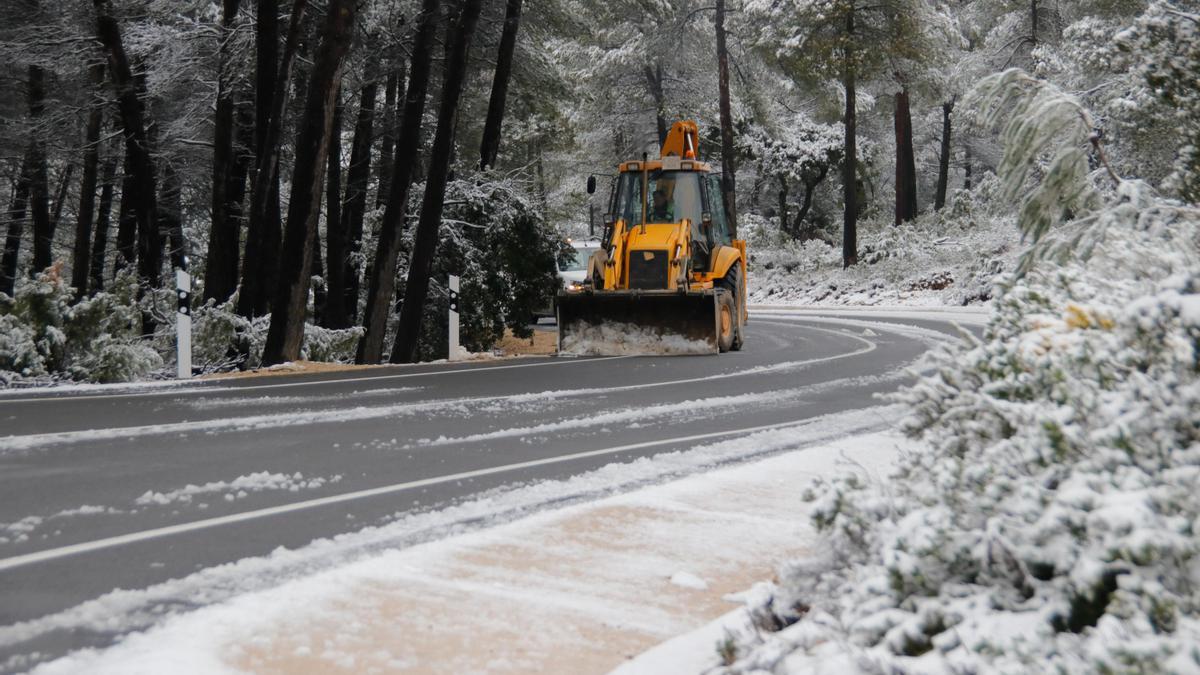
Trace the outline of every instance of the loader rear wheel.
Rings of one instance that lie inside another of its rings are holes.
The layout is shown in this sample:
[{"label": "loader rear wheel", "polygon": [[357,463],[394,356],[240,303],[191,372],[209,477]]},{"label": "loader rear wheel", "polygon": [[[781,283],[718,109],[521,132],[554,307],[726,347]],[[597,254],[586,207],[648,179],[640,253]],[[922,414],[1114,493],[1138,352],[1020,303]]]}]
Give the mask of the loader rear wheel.
[{"label": "loader rear wheel", "polygon": [[737,318],[736,306],[731,293],[723,292],[718,295],[718,346],[721,353],[727,352],[732,349],[735,338]]},{"label": "loader rear wheel", "polygon": [[736,309],[735,313],[734,336],[730,347],[730,351],[740,351],[744,342],[744,311],[740,306],[742,298],[741,287],[741,273],[740,266],[735,265],[724,278],[718,281],[717,285],[728,290],[728,294],[732,297]]}]

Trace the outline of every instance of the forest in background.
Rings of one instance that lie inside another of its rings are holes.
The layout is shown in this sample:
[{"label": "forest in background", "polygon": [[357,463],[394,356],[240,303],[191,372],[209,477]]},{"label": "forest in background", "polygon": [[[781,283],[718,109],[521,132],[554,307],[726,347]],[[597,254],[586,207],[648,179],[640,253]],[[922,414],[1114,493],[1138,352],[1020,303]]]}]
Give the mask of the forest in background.
[{"label": "forest in background", "polygon": [[670,1],[372,0],[81,1],[14,0],[0,11],[0,193],[6,200],[0,280],[0,367],[6,379],[55,377],[103,381],[151,376],[170,359],[175,296],[172,269],[189,268],[195,278],[196,363],[205,371],[307,359],[403,362],[444,356],[445,274],[463,276],[464,345],[484,350],[507,329],[524,335],[529,315],[550,298],[565,236],[584,236],[604,207],[602,194],[590,202],[583,179],[657,147],[673,119],[698,119],[702,130],[701,158],[721,165],[739,217],[778,242],[818,241],[840,247],[842,266],[859,264],[859,224],[901,225],[938,210],[1004,162],[996,130],[976,122],[963,97],[984,77],[1016,66],[1061,88],[1095,113],[1085,166],[1143,179],[1168,195],[1195,201],[1198,130],[1193,48],[1179,38],[1178,3],[973,0],[963,2],[823,0]]}]

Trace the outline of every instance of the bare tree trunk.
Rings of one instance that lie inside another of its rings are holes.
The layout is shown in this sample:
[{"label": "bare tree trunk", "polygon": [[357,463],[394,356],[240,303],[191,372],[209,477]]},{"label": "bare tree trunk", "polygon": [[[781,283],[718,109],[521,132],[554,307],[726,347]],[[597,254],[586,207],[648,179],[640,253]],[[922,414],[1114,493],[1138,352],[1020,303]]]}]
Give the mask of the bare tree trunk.
[{"label": "bare tree trunk", "polygon": [[361,251],[371,164],[371,151],[374,135],[375,100],[377,95],[377,83],[373,80],[363,86],[360,96],[360,105],[355,127],[350,160],[347,172],[347,183],[342,217],[345,222],[343,229],[347,238],[347,249],[344,258],[344,292],[343,308],[347,319],[345,326],[351,326],[357,319],[361,271],[359,261],[362,257],[357,254]]},{"label": "bare tree trunk", "polygon": [[966,144],[964,147],[964,182],[963,189],[969,192],[972,188],[972,156],[970,144]]},{"label": "bare tree trunk", "polygon": [[357,363],[379,363],[382,357],[386,326],[393,299],[401,234],[405,225],[409,189],[417,159],[434,43],[440,11],[440,0],[423,0],[415,31],[409,80],[405,94],[404,110],[396,146],[395,165],[391,176],[389,195],[380,229],[374,263],[371,272],[363,323],[365,334],[359,345],[356,359]]},{"label": "bare tree trunk", "polygon": [[495,165],[500,144],[502,124],[520,20],[522,0],[507,0],[504,24],[500,42],[487,115],[482,137],[480,170],[484,170]]},{"label": "bare tree trunk", "polygon": [[8,229],[6,235],[3,256],[0,260],[0,292],[10,296],[14,293],[20,247],[32,181],[30,173],[31,152],[27,152],[21,168],[17,184],[14,189],[13,200],[9,210]]},{"label": "bare tree trunk", "polygon": [[438,240],[448,169],[454,142],[455,123],[466,73],[468,52],[481,9],[481,0],[463,0],[459,15],[451,33],[452,47],[445,67],[438,124],[430,159],[430,167],[399,322],[397,334],[391,357],[393,363],[412,363],[416,354],[433,259]]},{"label": "bare tree trunk", "polygon": [[279,164],[283,117],[287,107],[291,76],[299,45],[301,29],[307,5],[306,0],[294,0],[284,47],[282,62],[276,68],[278,33],[278,3],[274,0],[260,0],[257,28],[258,49],[256,144],[256,166],[237,310],[242,316],[255,317],[266,313],[270,294],[280,270],[278,248],[280,235],[279,210]]},{"label": "bare tree trunk", "polygon": [[113,273],[133,266],[137,259],[137,185],[133,174],[131,157],[128,144],[125,144],[120,204],[118,218],[117,247],[117,257]]},{"label": "bare tree trunk", "polygon": [[[51,245],[53,238],[52,223],[50,211],[48,172],[44,147],[40,139],[40,130],[33,128],[31,138],[31,162],[30,207],[33,224],[33,254],[30,277],[42,272],[52,263]],[[45,79],[44,69],[31,65],[28,69],[29,80],[28,85],[29,111],[31,121],[35,127],[44,113]]]},{"label": "bare tree trunk", "polygon": [[83,164],[83,172],[80,189],[80,203],[77,216],[72,266],[72,283],[77,301],[88,293],[91,247],[98,173],[100,135],[103,118],[103,103],[99,90],[103,83],[104,75],[104,66],[97,62],[89,67],[92,83],[96,89],[87,122]]},{"label": "bare tree trunk", "polygon": [[168,235],[169,259],[174,269],[186,270],[188,266],[187,256],[188,250],[182,227],[182,212],[181,197],[182,187],[179,175],[169,161],[163,161],[162,197],[160,207],[160,230]]},{"label": "bare tree trunk", "polygon": [[727,220],[734,237],[737,236],[736,180],[736,159],[729,87],[729,74],[725,27],[725,0],[716,0],[716,41],[718,60],[719,104],[722,147],[722,191]]},{"label": "bare tree trunk", "polygon": [[[137,84],[124,49],[116,19],[108,13],[107,4],[104,0],[93,0],[97,13],[97,28],[98,36],[107,53],[110,78],[116,90],[132,178],[136,185],[135,202],[138,236],[138,269],[143,289],[159,286],[158,243],[156,190],[157,180],[153,160],[150,154],[144,111]],[[150,331],[154,328],[144,322],[143,330]]]},{"label": "bare tree trunk", "polygon": [[781,174],[776,177],[779,183],[778,200],[779,220],[781,232],[790,234],[789,226],[787,202],[789,193],[787,180],[785,176]]},{"label": "bare tree trunk", "polygon": [[329,143],[326,185],[326,253],[329,264],[325,274],[326,286],[325,302],[321,311],[321,322],[324,327],[339,329],[350,325],[345,309],[345,292],[347,245],[346,222],[342,215],[341,176],[341,130],[344,108],[340,98],[334,108],[332,132]]},{"label": "bare tree trunk", "polygon": [[112,205],[114,195],[116,167],[119,150],[114,149],[105,160],[101,181],[101,191],[91,253],[89,280],[89,291],[93,293],[103,290],[104,284],[105,255],[107,247]]},{"label": "bare tree trunk", "polygon": [[665,115],[666,105],[663,83],[663,69],[660,61],[652,65],[648,64],[644,66],[644,72],[650,92],[655,103],[655,111],[659,146],[664,143],[668,132],[667,120]]},{"label": "bare tree trunk", "polygon": [[[856,68],[852,49],[846,49],[844,54],[843,81],[845,92],[845,130],[843,167],[842,172],[844,208],[843,221],[843,264],[844,268],[857,264],[857,219],[858,213],[857,174],[856,121]],[[846,36],[847,44],[853,44],[855,38],[854,13],[852,7],[846,16]]]},{"label": "bare tree trunk", "polygon": [[396,138],[396,129],[402,104],[397,103],[400,88],[404,70],[404,63],[401,59],[397,65],[388,75],[385,87],[385,96],[381,135],[381,145],[377,169],[378,185],[376,196],[376,209],[385,206],[388,201],[394,159],[393,155]]},{"label": "bare tree trunk", "polygon": [[[794,231],[799,235],[801,239],[810,239],[812,232],[806,232],[804,226],[804,222],[811,208],[815,191],[818,185],[825,179],[828,174],[828,166],[823,166],[820,172],[817,176],[810,179],[806,177],[803,181],[805,189],[803,200],[796,217]],[[815,228],[807,228],[811,231]]]},{"label": "bare tree trunk", "polygon": [[321,197],[321,188],[332,128],[334,111],[345,59],[353,36],[358,0],[331,0],[320,45],[314,59],[301,126],[297,136],[295,164],[286,230],[282,246],[279,279],[271,307],[272,315],[263,357],[264,366],[298,359],[303,341],[306,306],[310,285],[312,249],[316,242],[317,220]]},{"label": "bare tree trunk", "polygon": [[895,189],[895,225],[914,219],[917,214],[917,206],[915,162],[909,94],[905,88],[895,95],[894,104],[894,122],[896,146]]},{"label": "bare tree trunk", "polygon": [[204,299],[226,300],[236,289],[240,239],[240,203],[243,196],[234,184],[240,161],[235,155],[235,100],[230,84],[232,77],[229,47],[241,0],[223,0],[217,80],[217,95],[214,128],[212,178],[211,225],[204,285]]},{"label": "bare tree trunk", "polygon": [[73,176],[75,165],[72,162],[63,169],[58,182],[58,187],[55,193],[55,198],[52,204],[49,233],[50,238],[52,243],[54,235],[61,220],[61,216],[69,188],[70,182]]},{"label": "bare tree trunk", "polygon": [[940,149],[939,168],[935,197],[935,211],[944,208],[946,198],[951,148],[951,115],[956,102],[954,98],[942,104],[943,119]]}]

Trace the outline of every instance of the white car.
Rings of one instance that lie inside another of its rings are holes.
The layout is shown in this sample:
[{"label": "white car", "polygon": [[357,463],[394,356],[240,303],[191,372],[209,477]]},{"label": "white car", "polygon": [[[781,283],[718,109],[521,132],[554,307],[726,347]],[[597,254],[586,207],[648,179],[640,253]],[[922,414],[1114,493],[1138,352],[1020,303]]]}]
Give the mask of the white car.
[{"label": "white car", "polygon": [[[557,264],[557,274],[562,288],[569,290],[577,290],[586,278],[588,260],[595,252],[601,248],[601,241],[597,238],[590,238],[585,241],[570,241],[575,253],[573,259]],[[536,313],[535,322],[542,317],[555,317],[553,304]]]}]

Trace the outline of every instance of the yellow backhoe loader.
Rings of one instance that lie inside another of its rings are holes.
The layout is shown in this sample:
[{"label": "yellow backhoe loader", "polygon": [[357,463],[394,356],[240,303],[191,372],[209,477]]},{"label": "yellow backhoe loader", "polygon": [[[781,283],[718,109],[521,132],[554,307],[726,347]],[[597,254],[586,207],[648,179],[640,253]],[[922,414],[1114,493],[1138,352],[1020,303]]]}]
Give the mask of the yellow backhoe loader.
[{"label": "yellow backhoe loader", "polygon": [[[724,207],[719,175],[697,157],[699,137],[695,121],[677,121],[669,131],[658,159],[622,162],[610,196],[610,208],[605,216],[602,248],[589,259],[587,277],[579,290],[560,290],[556,304],[560,353],[712,353],[741,349],[746,315],[747,258],[745,241],[735,239]],[[595,176],[588,178],[588,193],[595,192]],[[615,340],[618,351],[604,348]]]}]

